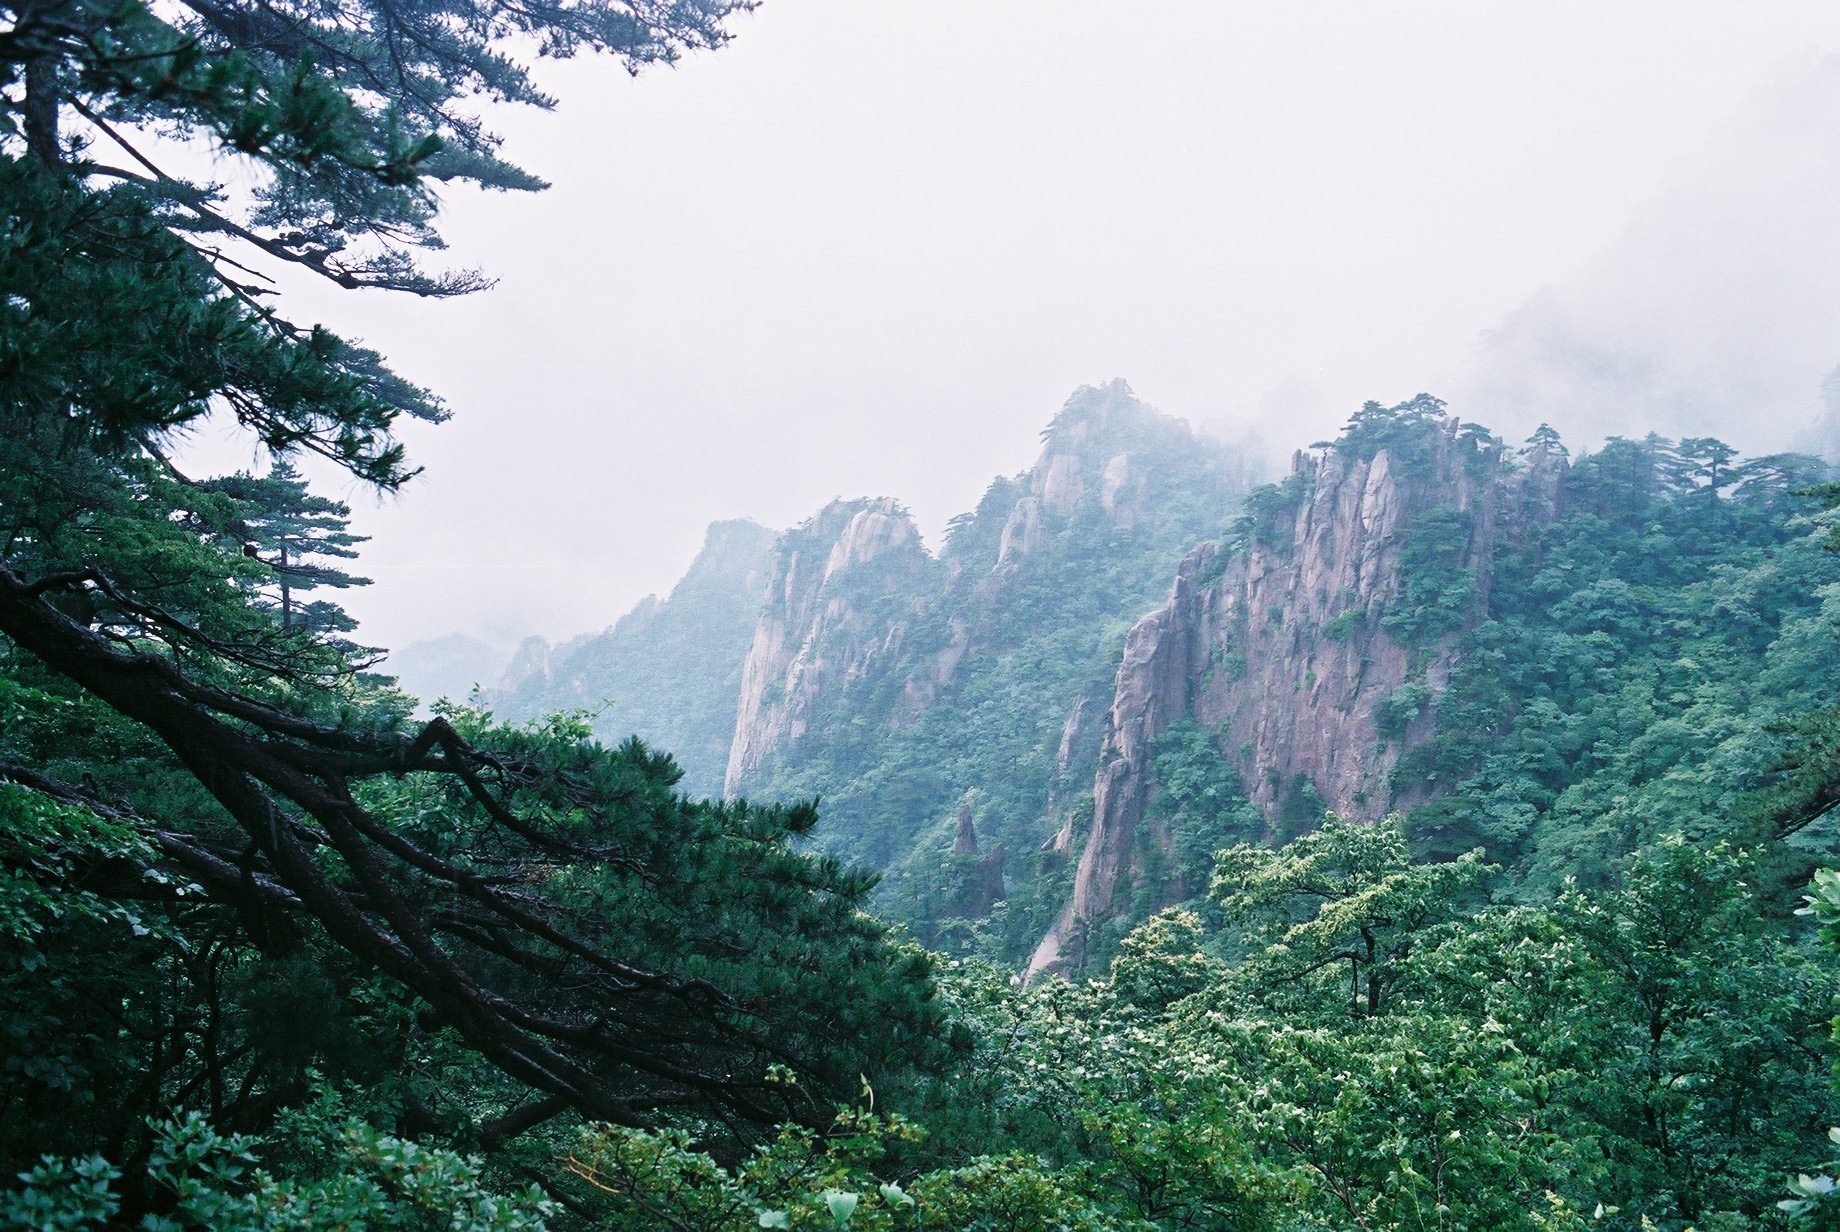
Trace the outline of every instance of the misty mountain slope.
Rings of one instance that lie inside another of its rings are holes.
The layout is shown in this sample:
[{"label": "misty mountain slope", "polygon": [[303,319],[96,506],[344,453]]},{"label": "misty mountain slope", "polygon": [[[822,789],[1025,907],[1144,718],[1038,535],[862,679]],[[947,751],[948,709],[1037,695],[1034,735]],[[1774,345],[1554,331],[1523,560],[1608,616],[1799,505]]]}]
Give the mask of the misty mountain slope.
[{"label": "misty mountain slope", "polygon": [[670,752],[686,772],[679,790],[695,796],[718,796],[733,734],[741,670],[761,605],[776,534],[752,521],[736,520],[711,524],[701,551],[665,600],[647,597],[607,630],[552,647],[542,638],[528,638],[496,687],[483,698],[499,717],[525,720],[560,710],[589,709],[596,736],[611,744],[636,733],[654,748]]},{"label": "misty mountain slope", "polygon": [[394,677],[405,691],[429,705],[443,698],[464,702],[475,689],[489,687],[505,670],[508,654],[476,637],[455,633],[443,637],[413,642],[390,652],[380,669]]},{"label": "misty mountain slope", "polygon": [[1098,747],[1099,720],[1126,630],[1165,591],[1168,576],[1186,551],[1229,526],[1247,482],[1232,454],[1139,402],[1122,381],[1077,392],[1044,432],[1042,456],[1030,471],[993,482],[975,511],[953,520],[938,559],[924,558],[905,515],[886,502],[834,507],[786,538],[750,656],[728,783],[730,793],[772,798],[819,795],[825,803],[819,841],[835,852],[889,873],[882,900],[887,910],[928,929],[936,903],[957,897],[934,876],[958,838],[961,805],[985,854],[1000,845],[1010,877],[1033,883],[1039,846],[1057,828],[1060,796],[1079,785]]},{"label": "misty mountain slope", "polygon": [[1078,866],[1072,887],[1030,962],[1034,970],[1088,971],[1107,960],[1121,932],[1153,910],[1201,891],[1213,850],[1237,841],[1280,842],[1318,823],[1324,806],[1357,820],[1403,811],[1420,854],[1443,859],[1480,845],[1532,894],[1571,876],[1594,882],[1637,845],[1679,828],[1735,835],[1740,796],[1765,781],[1788,738],[1779,726],[1840,688],[1840,566],[1793,492],[1824,473],[1815,459],[1790,454],[1741,462],[1716,441],[1618,440],[1573,461],[1549,429],[1516,450],[1425,398],[1387,410],[1371,404],[1321,454],[1300,454],[1288,480],[1253,493],[1235,538],[1185,559],[1168,602],[1136,625],[1124,647],[1087,808],[1070,817],[1063,845]]},{"label": "misty mountain slope", "polygon": [[773,572],[745,660],[725,778],[725,792],[731,796],[775,770],[841,691],[866,678],[882,678],[938,587],[940,569],[925,549],[911,515],[897,501],[886,499],[835,500],[811,519],[783,535],[775,547]]}]

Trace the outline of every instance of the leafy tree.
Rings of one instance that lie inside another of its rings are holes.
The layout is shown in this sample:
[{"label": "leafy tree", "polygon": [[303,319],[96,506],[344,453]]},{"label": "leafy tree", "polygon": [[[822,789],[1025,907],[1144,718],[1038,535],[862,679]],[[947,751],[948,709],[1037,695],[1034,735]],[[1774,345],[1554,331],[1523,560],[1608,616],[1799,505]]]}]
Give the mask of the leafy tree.
[{"label": "leafy tree", "polygon": [[1203,949],[1204,923],[1194,912],[1173,908],[1159,913],[1123,938],[1110,970],[1110,993],[1118,1001],[1155,1014],[1166,1010],[1170,1005],[1217,982],[1222,974],[1221,963]]},{"label": "leafy tree", "polygon": [[[1281,555],[1288,555],[1293,546],[1290,538],[1296,515],[1308,500],[1310,490],[1307,475],[1294,473],[1277,483],[1260,485],[1246,495],[1242,514],[1235,524],[1232,539],[1235,548],[1254,542]],[[1226,557],[1223,552],[1221,558],[1223,565]]]},{"label": "leafy tree", "polygon": [[1554,904],[1555,918],[1578,943],[1584,974],[1571,990],[1590,1006],[1573,1028],[1590,1043],[1590,1065],[1579,1072],[1570,1099],[1576,1118],[1591,1123],[1603,1156],[1599,1191],[1628,1209],[1696,1221],[1711,1211],[1761,1207],[1809,1141],[1824,1131],[1832,1100],[1821,1084],[1810,1084],[1807,1057],[1820,1043],[1833,983],[1765,928],[1751,887],[1753,863],[1724,843],[1696,844],[1672,835],[1633,856],[1615,893],[1591,896],[1569,887]]},{"label": "leafy tree", "polygon": [[1366,1021],[1353,1031],[1223,1014],[1220,1000],[1201,996],[1182,1004],[1160,1042],[1187,1070],[1181,1096],[1210,1103],[1215,1117],[1234,1126],[1246,1147],[1293,1186],[1289,1212],[1295,1226],[1340,1229],[1512,1229],[1528,1227],[1530,1200],[1553,1179],[1565,1149],[1539,1116],[1536,1085],[1511,1042],[1472,1023],[1413,1012]]},{"label": "leafy tree", "polygon": [[588,1188],[584,1203],[602,1226],[620,1232],[665,1228],[691,1232],[752,1232],[764,1228],[827,1227],[879,1232],[936,1227],[992,1232],[1038,1227],[1066,1228],[1071,1232],[1101,1232],[1119,1226],[1073,1176],[1018,1153],[984,1158],[963,1167],[926,1173],[901,1183],[879,1179],[873,1170],[889,1147],[916,1136],[916,1128],[899,1120],[847,1114],[824,1136],[792,1129],[738,1167],[727,1169],[680,1135],[639,1133],[612,1129],[589,1133],[569,1158],[569,1170]]},{"label": "leafy tree", "polygon": [[[336,1163],[321,1175],[279,1179],[259,1165],[258,1138],[221,1135],[198,1113],[158,1124],[145,1165],[144,1184],[158,1200],[159,1214],[148,1214],[141,1226],[171,1232],[327,1232],[356,1226],[386,1232],[545,1232],[544,1216],[557,1209],[534,1185],[508,1195],[480,1182],[480,1161],[379,1133],[360,1121],[339,1126],[324,1138],[336,1144]],[[0,1197],[0,1220],[13,1227],[68,1231],[121,1225],[113,1218],[125,1212],[121,1172],[98,1155],[76,1160],[48,1159],[22,1175],[23,1189]]]},{"label": "leafy tree", "polygon": [[1327,446],[1343,456],[1366,460],[1386,452],[1395,471],[1408,475],[1426,475],[1436,455],[1433,433],[1451,432],[1463,447],[1458,455],[1472,472],[1486,473],[1498,457],[1498,447],[1489,432],[1477,424],[1464,424],[1447,417],[1445,402],[1422,392],[1410,400],[1388,407],[1370,400],[1352,415],[1339,436]]},{"label": "leafy tree", "polygon": [[1247,843],[1221,852],[1210,892],[1246,958],[1234,976],[1249,998],[1273,1004],[1296,1004],[1299,996],[1342,1000],[1341,1016],[1374,1017],[1391,1008],[1390,994],[1404,962],[1433,926],[1455,916],[1492,870],[1475,850],[1448,864],[1420,865],[1412,862],[1399,818],[1368,825],[1342,821],[1330,814],[1319,830],[1275,851]]}]

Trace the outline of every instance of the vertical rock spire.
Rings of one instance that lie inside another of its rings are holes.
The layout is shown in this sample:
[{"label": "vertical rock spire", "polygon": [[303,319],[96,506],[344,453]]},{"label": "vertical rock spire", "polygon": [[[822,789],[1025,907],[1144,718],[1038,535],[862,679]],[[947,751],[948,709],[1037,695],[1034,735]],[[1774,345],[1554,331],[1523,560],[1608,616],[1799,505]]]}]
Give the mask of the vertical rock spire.
[{"label": "vertical rock spire", "polygon": [[969,802],[960,803],[957,819],[957,828],[953,846],[953,854],[959,856],[978,854],[978,843]]}]

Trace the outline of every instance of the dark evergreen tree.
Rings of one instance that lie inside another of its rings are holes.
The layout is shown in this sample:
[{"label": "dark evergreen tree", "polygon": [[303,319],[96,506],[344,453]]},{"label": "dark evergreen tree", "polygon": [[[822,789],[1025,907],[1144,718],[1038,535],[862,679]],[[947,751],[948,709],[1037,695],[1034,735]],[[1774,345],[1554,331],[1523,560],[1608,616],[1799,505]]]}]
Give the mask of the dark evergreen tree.
[{"label": "dark evergreen tree", "polygon": [[[493,1144],[567,1112],[632,1125],[672,1119],[713,1136],[783,1120],[821,1120],[869,1074],[937,1048],[927,962],[857,910],[871,880],[792,849],[814,810],[689,804],[676,795],[677,767],[636,742],[608,750],[571,725],[510,731],[461,714],[412,729],[402,699],[366,680],[334,608],[299,602],[299,591],[357,582],[336,567],[354,545],[339,505],[310,496],[285,465],[291,453],[315,452],[382,490],[413,475],[391,431],[401,417],[442,419],[440,402],[324,328],[292,324],[271,299],[267,269],[292,264],[343,286],[451,296],[486,285],[478,274],[427,272],[436,181],[535,189],[470,109],[478,101],[546,104],[519,57],[606,51],[633,68],[723,41],[723,20],[749,0],[587,0],[507,6],[455,0],[423,5],[54,0],[13,6],[0,47],[0,618],[1,940],[16,959],[0,982],[0,1017],[34,1060],[0,1074],[0,1154],[10,1170],[53,1146],[146,1162],[161,1135],[143,1117],[199,1107],[225,1128],[266,1130],[319,1084],[356,1084],[371,1115],[408,1132]],[[195,484],[166,460],[171,437],[214,411],[232,419],[282,462],[267,478]],[[215,149],[248,195],[162,169],[151,133]]]},{"label": "dark evergreen tree", "polygon": [[1731,461],[1739,455],[1737,450],[1714,438],[1684,438],[1677,445],[1678,456],[1691,468],[1689,472],[1694,481],[1706,487],[1714,498],[1733,481]]},{"label": "dark evergreen tree", "polygon": [[1542,423],[1527,440],[1520,452],[1524,454],[1545,453],[1555,453],[1566,457],[1570,454],[1559,433],[1548,424]]},{"label": "dark evergreen tree", "polygon": [[276,460],[266,476],[258,477],[246,472],[207,482],[206,487],[233,497],[251,507],[240,519],[247,536],[243,551],[268,566],[274,577],[255,601],[258,607],[275,611],[284,630],[298,627],[316,633],[342,633],[354,630],[357,624],[337,605],[325,600],[298,601],[299,594],[322,588],[342,589],[371,584],[369,579],[349,574],[323,561],[356,559],[358,546],[369,538],[348,531],[350,506],[312,493],[294,466],[284,457]]}]

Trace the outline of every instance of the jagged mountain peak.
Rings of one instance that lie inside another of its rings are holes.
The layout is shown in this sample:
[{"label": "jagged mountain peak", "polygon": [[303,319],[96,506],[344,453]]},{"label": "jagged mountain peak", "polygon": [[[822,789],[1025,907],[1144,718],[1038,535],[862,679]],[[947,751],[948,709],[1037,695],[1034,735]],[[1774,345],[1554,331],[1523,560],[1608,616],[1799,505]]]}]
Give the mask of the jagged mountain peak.
[{"label": "jagged mountain peak", "polygon": [[[836,501],[781,539],[767,605],[748,656],[726,789],[730,795],[823,796],[827,820],[816,838],[834,851],[887,873],[883,904],[927,936],[936,921],[996,892],[1006,871],[1032,895],[1032,863],[1067,787],[1076,793],[1092,756],[1120,642],[1131,621],[1156,601],[1186,550],[1225,531],[1238,512],[1246,472],[1229,447],[1196,436],[1184,421],[1160,414],[1119,381],[1076,391],[1050,422],[1033,468],[992,482],[976,509],[950,523],[938,559],[926,556],[907,512],[891,500]],[[979,888],[967,898],[936,883],[934,857],[948,857],[965,828],[952,824],[966,791],[988,792],[976,816]]]},{"label": "jagged mountain peak", "polygon": [[753,520],[744,518],[713,521],[706,530],[703,545],[685,573],[672,590],[673,597],[687,585],[691,585],[711,576],[726,574],[736,567],[752,568],[763,554],[770,551],[780,533]]},{"label": "jagged mountain peak", "polygon": [[1123,379],[1077,389],[1042,433],[1042,452],[1029,470],[993,481],[976,510],[952,521],[941,556],[975,578],[989,572],[1020,568],[1071,529],[1132,528],[1186,490],[1243,489],[1250,478],[1244,460],[1221,442],[1196,434],[1184,420],[1161,413],[1137,397]]},{"label": "jagged mountain peak", "polygon": [[881,499],[837,503],[850,511],[850,515],[837,535],[825,560],[824,577],[828,579],[845,570],[865,564],[890,551],[907,555],[926,552],[919,531],[910,511],[890,497]]},{"label": "jagged mountain peak", "polygon": [[735,732],[724,781],[725,793],[734,795],[809,727],[813,711],[824,691],[865,672],[871,659],[892,654],[899,645],[909,617],[933,590],[929,578],[936,570],[909,510],[891,497],[835,500],[779,540],[766,604],[759,617],[742,671]]},{"label": "jagged mountain peak", "polygon": [[1125,379],[1115,378],[1102,384],[1082,386],[1075,390],[1041,433],[1045,454],[1081,449],[1124,421],[1136,421],[1148,416],[1167,419],[1139,399]]}]

